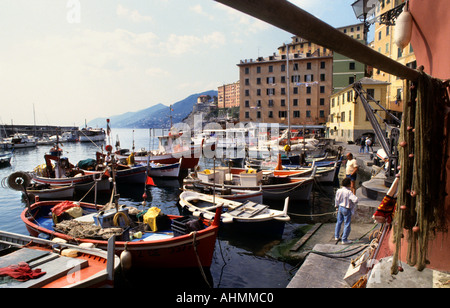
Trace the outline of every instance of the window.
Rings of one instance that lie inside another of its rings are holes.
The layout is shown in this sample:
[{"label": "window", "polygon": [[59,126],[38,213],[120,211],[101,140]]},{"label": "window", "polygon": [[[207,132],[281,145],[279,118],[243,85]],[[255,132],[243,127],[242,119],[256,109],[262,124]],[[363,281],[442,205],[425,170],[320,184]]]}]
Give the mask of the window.
[{"label": "window", "polygon": [[[321,69],[325,69],[326,68],[325,65],[326,67],[326,62],[322,61],[321,60],[320,67]],[[326,51],[327,50],[324,50],[324,54]]]},{"label": "window", "polygon": [[311,99],[309,98],[307,99],[306,100],[306,104],[307,106],[311,106]]},{"label": "window", "polygon": [[351,116],[351,110],[349,110],[349,117],[348,121],[352,122],[350,121],[352,121]]},{"label": "window", "polygon": [[320,86],[320,93],[325,93],[325,86]]},{"label": "window", "polygon": [[374,96],[375,90],[376,89],[367,89],[366,91],[369,97],[370,96],[372,98],[374,98],[375,94]]},{"label": "window", "polygon": [[298,63],[294,63],[293,67],[293,71],[298,71]]},{"label": "window", "polygon": [[319,113],[319,117],[324,118],[325,116],[325,111],[324,110],[320,110]]},{"label": "window", "polygon": [[281,83],[286,83],[286,77],[285,76],[281,76]]},{"label": "window", "polygon": [[345,112],[341,112],[341,122],[345,122]]},{"label": "window", "polygon": [[249,69],[247,66],[245,69],[245,74],[249,74]]},{"label": "window", "polygon": [[269,111],[268,113],[268,117],[271,118],[273,118],[273,111]]},{"label": "window", "polygon": [[248,119],[250,118],[249,113],[247,110],[245,113],[245,118]]},{"label": "window", "polygon": [[257,73],[261,73],[261,68],[259,65],[257,68]]},{"label": "window", "polygon": [[281,105],[281,106],[285,106],[285,99],[281,99],[281,103],[280,101]]},{"label": "window", "polygon": [[350,62],[349,65],[349,70],[355,70],[355,62]]},{"label": "window", "polygon": [[249,106],[249,102],[247,99],[245,102],[245,107],[251,107]]},{"label": "window", "polygon": [[298,94],[298,87],[294,87],[293,90],[293,94]]},{"label": "window", "polygon": [[284,95],[286,94],[285,88],[281,88],[281,94]]},{"label": "window", "polygon": [[320,105],[323,106],[325,105],[325,99],[324,98],[320,98]]},{"label": "window", "polygon": [[250,85],[249,79],[247,77],[245,80],[245,85]]},{"label": "window", "polygon": [[260,119],[261,117],[261,111],[257,111],[257,118]]},{"label": "window", "polygon": [[311,70],[311,66],[312,66],[311,62],[307,62],[307,67],[306,68],[307,70]]},{"label": "window", "polygon": [[287,112],[285,111],[279,111],[279,118],[286,118],[287,116]]},{"label": "window", "polygon": [[307,94],[311,94],[311,87],[309,86],[306,87],[306,92]]},{"label": "window", "polygon": [[261,96],[261,89],[257,89],[256,91],[256,95],[259,96]]},{"label": "window", "polygon": [[249,96],[249,91],[247,88],[245,91],[245,96]]},{"label": "window", "polygon": [[325,76],[327,75],[324,74],[320,74],[320,81],[325,81],[326,77]]},{"label": "window", "polygon": [[298,106],[298,99],[293,99],[293,106]]},{"label": "window", "polygon": [[306,116],[307,118],[311,118],[311,111],[309,110],[306,111]]},{"label": "window", "polygon": [[349,77],[349,84],[353,84],[355,81],[353,76],[351,77]]},{"label": "window", "polygon": [[378,33],[378,40],[381,40],[382,33],[380,30]]},{"label": "window", "polygon": [[256,82],[258,85],[261,84],[261,78],[257,78],[256,81]]},{"label": "window", "polygon": [[313,74],[309,74],[304,76],[304,81],[306,82],[310,82],[314,81],[314,79]]},{"label": "window", "polygon": [[293,111],[293,117],[296,118],[300,118],[300,111]]},{"label": "window", "polygon": [[273,72],[273,67],[271,64],[268,68],[268,72]]},{"label": "window", "polygon": [[266,82],[267,80],[267,84],[275,84],[275,77],[267,77]]},{"label": "window", "polygon": [[389,53],[389,43],[386,43],[385,50],[386,53]]},{"label": "window", "polygon": [[285,72],[286,70],[286,66],[287,65],[283,64],[281,66],[281,72]]},{"label": "window", "polygon": [[261,100],[257,100],[257,107],[261,107]]},{"label": "window", "polygon": [[273,107],[274,106],[274,102],[271,98],[269,101],[268,99],[268,107]]},{"label": "window", "polygon": [[275,95],[275,89],[273,88],[269,88],[266,90],[266,94],[269,95]]},{"label": "window", "polygon": [[301,82],[301,78],[300,77],[302,76],[298,75],[292,75],[291,78],[291,80],[293,83],[297,83]]}]

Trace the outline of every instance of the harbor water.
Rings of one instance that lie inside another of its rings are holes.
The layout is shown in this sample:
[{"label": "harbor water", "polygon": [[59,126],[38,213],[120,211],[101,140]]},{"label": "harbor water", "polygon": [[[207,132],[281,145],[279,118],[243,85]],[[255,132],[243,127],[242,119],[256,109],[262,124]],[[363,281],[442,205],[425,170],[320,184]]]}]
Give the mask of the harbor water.
[{"label": "harbor water", "polygon": [[[334,194],[339,185],[337,182],[331,185],[323,185],[315,184],[311,200],[307,202],[290,202],[288,212],[292,220],[287,223],[282,238],[273,238],[259,235],[245,236],[220,232],[216,245],[212,264],[209,269],[195,269],[188,271],[163,271],[120,273],[116,276],[116,287],[162,286],[184,288],[204,287],[225,288],[285,288],[298,269],[298,260],[288,258],[285,251],[289,244],[298,241],[309,229],[315,223],[335,222],[335,216],[319,214],[334,212]],[[124,204],[142,209],[143,193],[147,193],[147,208],[153,206],[160,207],[163,213],[179,215],[184,214],[178,202],[182,184],[177,180],[157,181],[157,186],[119,186],[120,204]],[[1,186],[0,191],[0,230],[28,234],[24,224],[20,218],[20,214],[27,205],[20,192]],[[15,150],[10,167],[0,168],[0,179],[4,179],[12,173],[18,171],[31,171],[37,166],[44,163],[44,154],[49,152],[51,145],[44,145],[33,148]],[[157,141],[153,131],[146,129],[113,129],[110,142],[114,146],[119,139],[121,148],[131,149],[134,145],[135,150],[157,148]],[[73,165],[86,158],[95,158],[95,152],[103,149],[106,144],[78,143],[64,143],[62,147],[64,154]],[[284,200],[279,202],[265,203],[273,208],[283,209]],[[201,157],[200,167],[210,167],[213,161]],[[156,130],[156,134],[161,134],[161,130]],[[97,200],[107,202],[109,196],[103,200]],[[92,201],[91,198],[83,201]]]}]

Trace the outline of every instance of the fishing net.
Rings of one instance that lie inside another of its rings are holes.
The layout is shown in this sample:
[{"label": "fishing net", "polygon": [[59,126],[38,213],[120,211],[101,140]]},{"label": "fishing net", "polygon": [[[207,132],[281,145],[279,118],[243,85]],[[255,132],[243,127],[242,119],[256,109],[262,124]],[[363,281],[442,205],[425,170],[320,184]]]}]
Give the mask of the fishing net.
[{"label": "fishing net", "polygon": [[93,225],[92,222],[86,222],[74,220],[65,220],[54,225],[54,229],[60,232],[68,235],[75,238],[79,238],[84,239],[88,238],[93,239],[103,239],[107,240],[113,235],[119,236],[123,234],[123,229],[119,227],[103,228],[101,226]]},{"label": "fishing net", "polygon": [[394,223],[394,241],[396,246],[391,271],[395,275],[399,269],[398,262],[400,256],[401,242],[406,240],[408,244],[406,259],[407,263],[412,266],[416,265],[418,270],[423,270],[427,263],[428,242],[438,232],[448,232],[445,211],[446,183],[447,179],[446,168],[448,156],[448,132],[450,128],[447,112],[449,106],[449,83],[431,77],[420,71],[420,76],[415,83],[407,81],[405,89],[411,89],[406,92],[402,123],[399,142],[399,160],[401,168],[397,204]]}]

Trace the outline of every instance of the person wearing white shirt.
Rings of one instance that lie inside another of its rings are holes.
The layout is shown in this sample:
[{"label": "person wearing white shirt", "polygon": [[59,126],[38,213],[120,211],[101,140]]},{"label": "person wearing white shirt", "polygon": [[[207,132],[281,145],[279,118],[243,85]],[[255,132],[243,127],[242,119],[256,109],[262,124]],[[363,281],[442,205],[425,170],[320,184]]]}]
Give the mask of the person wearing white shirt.
[{"label": "person wearing white shirt", "polygon": [[339,240],[340,236],[340,232],[342,223],[344,223],[344,228],[341,239],[343,244],[349,243],[348,239],[351,229],[351,217],[354,213],[358,202],[358,198],[353,193],[350,188],[351,183],[350,179],[346,177],[342,181],[342,187],[336,191],[335,202],[335,207],[338,208],[337,219],[335,230],[335,241]]}]

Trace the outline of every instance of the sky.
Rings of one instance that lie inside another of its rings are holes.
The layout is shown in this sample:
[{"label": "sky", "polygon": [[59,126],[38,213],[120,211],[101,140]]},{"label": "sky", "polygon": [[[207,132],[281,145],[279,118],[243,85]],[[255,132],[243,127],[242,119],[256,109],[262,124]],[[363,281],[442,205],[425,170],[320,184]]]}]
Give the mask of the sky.
[{"label": "sky", "polygon": [[[237,64],[240,60],[272,55],[282,44],[290,42],[293,35],[212,0],[0,0],[0,124],[72,125],[83,127],[85,122],[98,117],[105,117],[144,109],[159,103],[166,105],[177,102],[192,94],[210,90],[217,90],[218,86],[240,80]],[[351,7],[354,0],[291,0],[289,1],[334,27],[346,26],[358,22]]]}]

